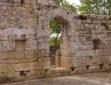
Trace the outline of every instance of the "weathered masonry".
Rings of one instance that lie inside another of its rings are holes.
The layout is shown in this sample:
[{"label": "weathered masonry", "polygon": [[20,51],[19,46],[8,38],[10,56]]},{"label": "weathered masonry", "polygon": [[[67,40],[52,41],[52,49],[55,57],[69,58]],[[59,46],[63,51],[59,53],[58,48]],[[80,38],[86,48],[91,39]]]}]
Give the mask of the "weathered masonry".
[{"label": "weathered masonry", "polygon": [[[69,73],[90,72],[101,71],[110,70],[111,68],[111,16],[104,16],[88,15],[84,16],[82,15],[78,15],[71,11],[70,9],[62,8],[55,3],[54,1],[50,0],[0,0],[0,76],[2,76],[17,77],[17,78],[25,76],[27,77],[36,76],[40,76],[44,74],[44,72],[48,72],[50,76],[57,75],[61,74],[61,75]],[[50,30],[50,26],[49,24],[51,19],[56,19],[60,21],[62,26],[62,30],[61,45],[59,49],[55,52],[55,55],[53,61],[56,63],[52,64],[51,63],[51,55],[49,58],[50,50],[49,44]]]}]

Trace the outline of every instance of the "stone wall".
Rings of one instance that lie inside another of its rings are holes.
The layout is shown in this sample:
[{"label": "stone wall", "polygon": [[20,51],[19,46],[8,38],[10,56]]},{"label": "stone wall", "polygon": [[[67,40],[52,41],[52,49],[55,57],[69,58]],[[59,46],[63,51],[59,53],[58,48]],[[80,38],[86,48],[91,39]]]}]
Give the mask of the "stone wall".
[{"label": "stone wall", "polygon": [[[63,46],[61,52],[62,55],[63,53],[63,56],[68,55],[68,58],[62,59],[61,63],[65,64],[68,60],[68,65],[64,66],[63,64],[63,67],[74,68],[75,71],[73,72],[89,72],[100,71],[109,70],[110,68],[110,47],[110,31],[111,25],[110,27],[111,22],[111,18],[110,16],[106,16],[86,15],[78,15],[74,13],[68,9],[59,7],[49,6],[50,7],[44,6],[39,11],[40,14],[38,23],[42,25],[40,25],[41,27],[39,28],[45,27],[45,29],[50,31],[50,27],[49,24],[50,20],[57,18],[61,19],[66,22],[67,26],[65,27],[66,35],[67,38],[64,40],[63,40],[61,45]],[[48,49],[49,46],[47,45],[48,43],[48,42],[45,43]],[[49,36],[49,33],[51,32],[47,32],[47,36]],[[40,23],[42,22],[43,24]],[[45,42],[44,40],[43,42]]]},{"label": "stone wall", "polygon": [[[38,27],[37,22],[38,19],[36,14],[34,12],[34,4],[35,4],[33,0],[27,0],[23,3],[20,2],[20,0],[0,0],[0,12],[1,10],[0,17],[0,75],[3,76],[16,77],[20,77],[26,75],[30,76],[31,75],[35,75],[35,73],[39,73],[38,74],[40,73],[35,71],[39,68],[40,70],[45,66],[43,65],[38,65],[40,64],[39,61],[41,62],[44,61],[43,64],[47,63],[48,58],[46,58],[46,57],[40,60],[37,57],[37,51],[36,49],[38,48],[39,44],[37,44],[37,31]],[[42,49],[42,46],[41,47]]]},{"label": "stone wall", "polygon": [[84,70],[93,71],[107,69],[107,70],[110,69],[110,62],[111,64],[110,59],[111,55],[110,51],[111,52],[110,44],[109,42],[111,41],[110,38],[110,32],[111,26],[110,28],[111,21],[110,16],[104,16],[88,15],[86,16],[80,15],[76,18],[78,19],[76,23],[75,21],[75,28],[74,26],[75,32],[72,34],[74,34],[74,38],[73,39],[71,38],[72,43],[70,42],[71,47],[70,48],[71,56],[70,54],[71,60],[71,66],[73,66],[78,69],[74,69],[78,71],[79,70],[83,71]]},{"label": "stone wall", "polygon": [[87,15],[85,16],[76,14],[69,9],[65,8],[62,8],[55,4],[51,5],[52,1],[48,0],[48,2],[37,0],[25,0],[22,4],[20,0],[0,0],[0,12],[1,10],[0,17],[0,76],[18,77],[29,76],[39,76],[43,74],[48,70],[50,74],[52,69],[50,66],[50,56],[49,58],[50,50],[49,46],[50,28],[50,24],[49,26],[50,20],[57,18],[63,25],[62,30],[63,34],[61,40],[60,53],[59,57],[60,57],[59,63],[60,61],[60,66],[54,68],[62,68],[66,67],[69,72],[73,69],[74,72],[87,72],[92,71],[92,72],[100,70],[101,71],[110,69],[111,63],[111,57],[110,59],[111,53],[111,48],[110,44],[111,38],[111,29],[111,16],[105,16]]}]

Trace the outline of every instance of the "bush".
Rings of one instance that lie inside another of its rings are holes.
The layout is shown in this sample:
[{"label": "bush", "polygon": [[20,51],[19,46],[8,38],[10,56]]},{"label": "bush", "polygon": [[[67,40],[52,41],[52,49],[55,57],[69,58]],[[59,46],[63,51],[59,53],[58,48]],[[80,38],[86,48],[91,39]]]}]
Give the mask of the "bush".
[{"label": "bush", "polygon": [[0,79],[4,82],[10,82],[11,80],[11,78],[7,76],[5,76]]}]

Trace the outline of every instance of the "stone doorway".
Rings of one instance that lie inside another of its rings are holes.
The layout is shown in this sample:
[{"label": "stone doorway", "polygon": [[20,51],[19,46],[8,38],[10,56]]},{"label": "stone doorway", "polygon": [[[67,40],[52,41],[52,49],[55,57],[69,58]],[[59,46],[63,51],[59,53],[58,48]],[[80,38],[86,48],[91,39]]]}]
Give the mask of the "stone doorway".
[{"label": "stone doorway", "polygon": [[61,17],[57,17],[53,19],[57,21],[58,21],[59,25],[58,29],[59,28],[58,30],[61,31],[58,33],[60,33],[58,38],[59,40],[59,46],[56,45],[50,46],[50,55],[49,53],[50,58],[50,62],[51,66],[62,67],[68,67],[69,63],[68,62],[69,53],[68,52],[68,45],[67,34],[68,24],[66,20],[65,20]]}]

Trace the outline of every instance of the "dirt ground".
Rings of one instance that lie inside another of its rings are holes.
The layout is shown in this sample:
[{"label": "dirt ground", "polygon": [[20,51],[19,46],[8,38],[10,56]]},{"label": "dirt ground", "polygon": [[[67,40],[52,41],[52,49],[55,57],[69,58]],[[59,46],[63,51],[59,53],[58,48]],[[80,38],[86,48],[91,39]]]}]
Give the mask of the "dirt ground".
[{"label": "dirt ground", "polygon": [[22,82],[17,82],[19,83],[15,82],[16,83],[2,84],[5,85],[111,85],[111,73],[91,73],[89,74],[83,74],[70,76],[64,77],[60,77],[52,78],[35,80],[26,81]]}]

